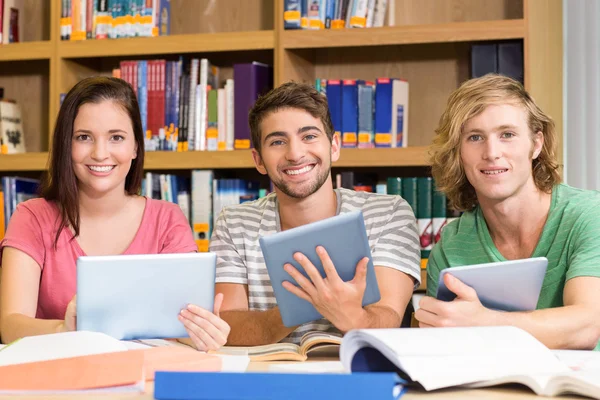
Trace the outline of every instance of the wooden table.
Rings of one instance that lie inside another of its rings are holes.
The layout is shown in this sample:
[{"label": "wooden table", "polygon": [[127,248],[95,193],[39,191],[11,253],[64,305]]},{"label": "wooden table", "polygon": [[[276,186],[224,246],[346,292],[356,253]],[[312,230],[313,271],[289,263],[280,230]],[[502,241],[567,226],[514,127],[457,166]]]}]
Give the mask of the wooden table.
[{"label": "wooden table", "polygon": [[[513,387],[507,387],[483,389],[459,390],[442,390],[428,393],[428,392],[416,390],[410,390],[400,398],[403,400],[457,400],[461,399],[476,400],[517,400],[548,399],[545,397],[536,396],[533,392],[526,388],[518,386]],[[98,394],[94,395],[90,394],[73,395],[15,396],[0,396],[0,399],[37,400],[45,399],[58,400],[153,400],[153,390],[154,384],[151,382],[146,385],[146,393],[142,394]],[[268,371],[270,362],[251,362],[247,371],[261,372]],[[583,397],[563,396],[556,399],[562,399],[581,400]]]}]

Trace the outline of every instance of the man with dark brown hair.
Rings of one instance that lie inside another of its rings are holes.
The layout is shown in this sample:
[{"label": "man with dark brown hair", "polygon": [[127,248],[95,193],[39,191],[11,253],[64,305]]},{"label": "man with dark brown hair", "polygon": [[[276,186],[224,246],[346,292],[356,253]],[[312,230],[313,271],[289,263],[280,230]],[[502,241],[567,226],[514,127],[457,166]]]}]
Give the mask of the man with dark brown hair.
[{"label": "man with dark brown hair", "polygon": [[[340,138],[334,134],[326,98],[307,84],[287,83],[268,93],[257,101],[250,113],[249,120],[254,148],[253,155],[257,170],[271,179],[276,192],[256,201],[226,208],[218,218],[209,249],[217,254],[217,292],[225,294],[221,316],[231,327],[228,345],[258,345],[284,341],[298,343],[303,335],[310,331],[346,332],[351,329],[399,327],[408,302],[420,278],[420,258],[418,236],[413,212],[407,202],[398,196],[389,196],[332,188],[331,166],[340,156]],[[283,287],[312,304],[326,318],[292,328],[283,325],[259,243],[260,237],[360,209],[363,214],[381,296],[380,302],[362,308],[362,300],[366,285],[366,260],[357,263],[355,279],[344,283],[338,276],[325,248],[316,249],[322,262],[330,267],[327,279],[322,279],[312,264],[301,254],[294,257],[312,279],[306,279],[294,268],[284,267],[301,287],[286,283]]]}]

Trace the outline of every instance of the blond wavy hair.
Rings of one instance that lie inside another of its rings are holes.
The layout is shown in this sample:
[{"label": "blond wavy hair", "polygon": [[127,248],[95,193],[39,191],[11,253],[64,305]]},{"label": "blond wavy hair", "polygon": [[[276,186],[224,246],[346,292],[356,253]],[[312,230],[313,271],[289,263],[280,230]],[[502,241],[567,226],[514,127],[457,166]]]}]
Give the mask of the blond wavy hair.
[{"label": "blond wavy hair", "polygon": [[472,210],[478,203],[475,190],[466,177],[460,154],[461,134],[464,126],[467,121],[483,112],[486,107],[493,104],[504,104],[508,103],[522,106],[527,111],[529,128],[532,134],[542,132],[544,139],[542,151],[532,162],[532,172],[535,185],[539,190],[547,193],[551,192],[553,186],[561,181],[558,170],[559,166],[556,159],[556,144],[557,140],[554,121],[542,111],[520,83],[508,77],[495,74],[489,74],[482,77],[466,81],[450,95],[446,108],[441,117],[430,152],[430,162],[432,166],[432,174],[438,190],[445,194],[451,207],[459,211]]}]

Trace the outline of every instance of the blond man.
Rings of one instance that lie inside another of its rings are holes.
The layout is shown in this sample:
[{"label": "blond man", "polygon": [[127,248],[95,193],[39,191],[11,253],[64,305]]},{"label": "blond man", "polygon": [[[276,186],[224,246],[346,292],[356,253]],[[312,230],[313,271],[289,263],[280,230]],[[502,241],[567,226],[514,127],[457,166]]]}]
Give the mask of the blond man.
[{"label": "blond man", "polygon": [[541,110],[520,83],[504,76],[489,75],[466,82],[450,96],[446,109],[441,118],[432,149],[432,173],[440,190],[446,194],[451,205],[464,213],[459,219],[444,228],[440,242],[434,248],[428,262],[427,292],[429,296],[435,296],[440,270],[457,266],[545,256],[549,263],[536,312],[499,312],[483,307],[475,291],[449,274],[445,278],[445,284],[458,296],[453,302],[442,302],[431,297],[423,298],[415,315],[421,327],[501,325],[517,326],[531,333],[550,348],[600,349],[600,214],[600,192],[574,189],[561,183],[555,154],[556,132],[552,119]]}]

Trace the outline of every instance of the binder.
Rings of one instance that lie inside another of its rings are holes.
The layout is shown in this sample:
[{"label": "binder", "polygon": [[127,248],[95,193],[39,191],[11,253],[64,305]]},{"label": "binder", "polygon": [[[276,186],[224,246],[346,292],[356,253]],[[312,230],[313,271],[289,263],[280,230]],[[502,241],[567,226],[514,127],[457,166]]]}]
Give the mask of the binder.
[{"label": "binder", "polygon": [[279,373],[275,374],[263,373],[205,373],[183,372],[157,372],[155,378],[154,397],[158,400],[181,400],[226,399],[230,400],[277,399],[346,400],[351,398],[370,399],[397,399],[403,392],[403,381],[394,373],[387,372],[342,374],[295,374]]}]

